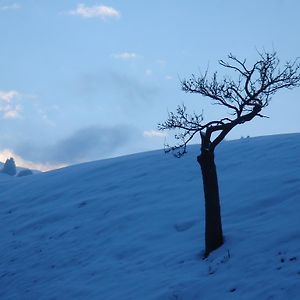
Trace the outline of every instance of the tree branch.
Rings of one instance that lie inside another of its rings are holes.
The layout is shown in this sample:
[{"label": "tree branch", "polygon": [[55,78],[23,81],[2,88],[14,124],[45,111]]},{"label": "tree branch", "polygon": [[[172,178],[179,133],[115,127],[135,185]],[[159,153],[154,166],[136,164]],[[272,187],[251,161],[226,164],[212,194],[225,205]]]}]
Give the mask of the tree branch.
[{"label": "tree branch", "polygon": [[[229,61],[219,60],[221,66],[238,73],[238,80],[234,80],[229,77],[225,77],[219,82],[216,71],[210,80],[207,77],[207,72],[199,77],[192,75],[190,79],[186,79],[181,82],[182,90],[186,92],[200,94],[206,98],[211,99],[213,104],[218,104],[229,109],[229,113],[233,118],[225,117],[219,120],[214,120],[204,123],[203,113],[197,114],[188,114],[185,105],[177,107],[176,113],[169,113],[168,118],[165,122],[158,125],[158,129],[163,130],[179,130],[180,134],[175,134],[175,139],[179,141],[175,146],[167,146],[168,151],[177,151],[178,156],[182,156],[186,151],[187,144],[194,138],[195,134],[199,132],[201,136],[202,149],[213,151],[218,144],[223,141],[227,134],[236,126],[252,120],[255,116],[266,118],[260,111],[268,105],[273,95],[280,89],[290,89],[300,86],[300,65],[297,58],[292,62],[287,62],[282,70],[280,68],[280,63],[276,52],[263,52],[259,54],[259,60],[254,63],[251,67],[246,66],[246,59],[240,60],[231,54],[228,57]],[[215,139],[211,141],[212,133],[219,132]]]}]

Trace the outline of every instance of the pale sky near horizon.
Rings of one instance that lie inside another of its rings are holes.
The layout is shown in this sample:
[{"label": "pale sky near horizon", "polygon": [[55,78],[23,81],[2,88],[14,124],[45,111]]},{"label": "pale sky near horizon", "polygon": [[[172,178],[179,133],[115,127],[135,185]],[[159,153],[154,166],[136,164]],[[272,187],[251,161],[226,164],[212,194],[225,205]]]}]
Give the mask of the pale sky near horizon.
[{"label": "pale sky near horizon", "polygon": [[[177,105],[184,102],[191,111],[204,111],[205,119],[213,118],[219,106],[211,106],[199,96],[185,94],[180,88],[180,80],[207,68],[212,72],[220,69],[217,63],[219,59],[225,59],[230,52],[251,62],[257,58],[257,50],[276,50],[282,62],[300,56],[299,21],[300,2],[296,0],[260,0],[246,1],[242,0],[178,1],[164,0],[142,1],[135,0],[121,1],[26,0],[20,1],[0,0],[0,34],[1,38],[0,61],[0,135],[0,160],[11,153],[26,162],[30,161],[38,168],[43,169],[155,149],[163,148],[165,137],[157,131],[157,123],[165,120],[169,111],[175,110]],[[283,133],[300,132],[299,111],[300,113],[300,88],[277,93],[265,112],[271,119],[258,119],[234,129],[229,138]]]}]

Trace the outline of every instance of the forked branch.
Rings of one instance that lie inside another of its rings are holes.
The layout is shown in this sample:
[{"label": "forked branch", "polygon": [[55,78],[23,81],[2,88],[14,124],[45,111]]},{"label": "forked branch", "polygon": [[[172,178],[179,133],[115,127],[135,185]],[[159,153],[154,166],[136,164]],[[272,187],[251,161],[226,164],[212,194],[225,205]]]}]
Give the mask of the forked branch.
[{"label": "forked branch", "polygon": [[[250,121],[256,117],[266,117],[261,114],[262,109],[268,105],[273,95],[281,89],[291,89],[300,85],[300,64],[298,59],[287,62],[280,68],[280,61],[276,52],[261,52],[258,59],[251,67],[246,64],[246,59],[241,60],[230,54],[227,61],[219,60],[220,65],[238,75],[236,81],[230,77],[225,77],[219,81],[216,71],[210,79],[207,72],[199,77],[192,75],[190,79],[186,79],[181,82],[183,91],[190,93],[196,93],[201,95],[215,103],[227,108],[230,117],[225,117],[219,120],[215,120],[205,123],[202,112],[199,114],[189,114],[184,105],[178,107],[175,113],[169,113],[168,118],[165,122],[158,125],[159,130],[176,130],[175,138],[178,142],[173,146],[166,145],[166,151],[175,151],[175,155],[179,157],[186,153],[186,146],[193,138],[197,133],[201,133],[202,146],[202,150],[214,151],[215,148],[235,126]],[[214,139],[212,139],[212,133],[217,133]]]}]

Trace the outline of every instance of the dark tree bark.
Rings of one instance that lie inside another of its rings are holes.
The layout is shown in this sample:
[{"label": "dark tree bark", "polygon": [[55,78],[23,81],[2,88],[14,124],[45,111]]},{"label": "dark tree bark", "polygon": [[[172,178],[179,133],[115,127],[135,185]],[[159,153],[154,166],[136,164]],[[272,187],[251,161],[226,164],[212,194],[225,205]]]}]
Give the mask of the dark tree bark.
[{"label": "dark tree bark", "polygon": [[223,239],[218,182],[214,156],[215,149],[235,126],[248,122],[257,117],[267,117],[261,114],[262,109],[268,106],[273,95],[281,89],[290,89],[300,86],[300,63],[296,60],[287,63],[281,69],[276,52],[270,53],[264,52],[259,54],[259,59],[249,68],[246,63],[246,59],[242,61],[231,54],[228,56],[229,62],[221,60],[220,65],[232,71],[235,75],[234,79],[227,76],[219,82],[216,71],[211,79],[207,79],[207,72],[197,78],[194,74],[190,79],[182,81],[182,89],[186,92],[199,94],[211,100],[213,104],[221,105],[228,110],[228,116],[217,120],[213,120],[205,123],[202,113],[187,114],[185,105],[178,106],[176,113],[170,112],[167,120],[157,127],[161,130],[177,130],[175,138],[178,142],[174,146],[166,145],[166,152],[175,151],[175,156],[180,157],[186,153],[186,146],[199,132],[201,137],[201,152],[197,160],[201,167],[205,200],[205,257],[223,244]]},{"label": "dark tree bark", "polygon": [[209,256],[209,253],[218,248],[223,244],[223,235],[221,217],[220,204],[218,182],[216,167],[214,159],[214,152],[202,150],[200,155],[196,158],[201,168],[203,184],[205,201],[205,257]]}]

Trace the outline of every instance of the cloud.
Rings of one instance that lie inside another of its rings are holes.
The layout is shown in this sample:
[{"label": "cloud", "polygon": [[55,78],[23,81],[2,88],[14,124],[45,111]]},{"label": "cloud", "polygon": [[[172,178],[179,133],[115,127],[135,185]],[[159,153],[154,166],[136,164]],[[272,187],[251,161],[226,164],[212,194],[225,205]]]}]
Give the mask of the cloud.
[{"label": "cloud", "polygon": [[167,136],[167,134],[166,133],[154,130],[150,130],[148,131],[144,131],[143,133],[144,137],[153,138],[163,138]]},{"label": "cloud", "polygon": [[[12,144],[6,147],[13,148],[15,153],[16,153],[25,160],[43,166],[43,170],[58,166],[62,166],[107,158],[124,154],[126,153],[126,147],[130,146],[130,142],[133,140],[138,139],[138,134],[135,128],[126,125],[110,126],[95,126],[97,125],[81,128],[69,135],[53,144],[40,145],[36,144],[29,140]],[[41,168],[34,167],[37,169],[41,170]]]},{"label": "cloud", "polygon": [[0,11],[6,11],[13,10],[17,10],[21,9],[21,5],[17,3],[15,3],[8,5],[4,5],[0,6]]},{"label": "cloud", "polygon": [[4,150],[0,152],[0,161],[4,163],[5,162],[7,158],[13,157],[17,166],[19,167],[26,168],[33,170],[47,171],[64,167],[67,165],[65,164],[52,164],[48,163],[44,164],[40,163],[36,163],[28,160],[23,159],[20,155],[16,154],[13,150],[8,149],[4,149]]},{"label": "cloud", "polygon": [[121,60],[132,60],[137,58],[139,56],[136,53],[124,52],[123,53],[115,54],[112,55],[113,58]]},{"label": "cloud", "polygon": [[83,18],[102,18],[100,19],[105,20],[108,18],[113,18],[117,19],[121,16],[120,12],[115,9],[112,7],[101,5],[87,6],[84,4],[78,4],[76,8],[73,10],[69,11],[69,15],[79,16]]},{"label": "cloud", "polygon": [[57,142],[52,148],[51,152],[49,153],[50,157],[50,161],[70,163],[75,163],[98,159],[106,157],[112,156],[131,140],[133,131],[129,126],[91,126],[89,127],[81,128],[68,137]]},{"label": "cloud", "polygon": [[4,119],[14,119],[19,117],[21,112],[22,108],[18,103],[13,103],[17,101],[22,97],[20,93],[14,90],[9,90],[11,91],[0,91],[0,113]]},{"label": "cloud", "polygon": [[4,113],[3,114],[3,118],[6,119],[14,119],[20,117],[21,107],[20,105],[12,106],[8,105],[3,108],[0,107],[0,112]]},{"label": "cloud", "polygon": [[5,103],[10,103],[13,99],[19,96],[20,96],[19,92],[18,92],[14,90],[6,91],[1,91],[0,89],[0,101],[7,102]]}]

